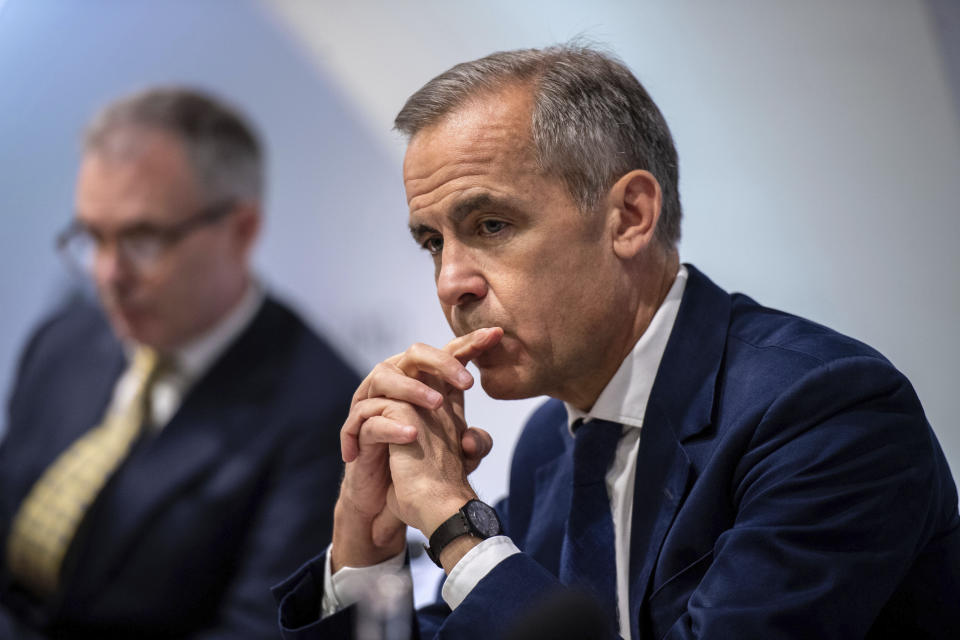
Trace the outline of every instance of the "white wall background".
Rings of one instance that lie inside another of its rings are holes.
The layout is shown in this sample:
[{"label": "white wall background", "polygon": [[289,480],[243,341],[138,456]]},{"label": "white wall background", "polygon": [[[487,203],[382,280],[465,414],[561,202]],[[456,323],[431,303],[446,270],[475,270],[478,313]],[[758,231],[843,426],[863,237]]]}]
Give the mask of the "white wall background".
[{"label": "white wall background", "polygon": [[[0,386],[8,388],[16,356],[31,325],[61,294],[66,282],[52,250],[52,236],[69,221],[80,128],[98,106],[120,93],[157,82],[185,82],[206,87],[238,103],[260,126],[270,149],[269,220],[257,261],[266,280],[290,298],[362,369],[418,340],[441,344],[450,337],[434,298],[429,261],[408,238],[400,169],[403,143],[391,130],[392,118],[410,92],[454,63],[501,49],[549,44],[582,34],[609,46],[627,62],[657,100],[673,130],[681,159],[681,193],[686,213],[681,254],[729,289],[747,292],[761,302],[821,321],[878,347],[912,379],[957,475],[960,470],[960,428],[957,424],[960,345],[955,327],[960,313],[960,215],[960,128],[933,13],[922,0],[655,2],[489,1],[483,3],[262,0],[167,2],[10,0],[0,9]],[[518,426],[537,401],[493,402],[478,391],[468,397],[468,417],[494,434],[497,446],[474,480],[480,493],[491,500],[505,491],[505,470]]]}]

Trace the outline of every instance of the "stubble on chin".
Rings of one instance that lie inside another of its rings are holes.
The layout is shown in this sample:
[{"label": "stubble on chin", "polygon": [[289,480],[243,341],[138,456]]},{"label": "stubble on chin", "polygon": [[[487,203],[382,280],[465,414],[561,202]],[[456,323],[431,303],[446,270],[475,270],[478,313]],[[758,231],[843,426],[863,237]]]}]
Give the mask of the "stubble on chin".
[{"label": "stubble on chin", "polygon": [[497,400],[512,400],[528,398],[545,394],[545,390],[534,363],[530,361],[530,357],[516,342],[506,346],[502,342],[489,351],[482,354],[474,361],[480,374],[480,383],[487,395]]},{"label": "stubble on chin", "polygon": [[523,381],[502,368],[491,367],[485,369],[480,367],[480,383],[485,393],[490,397],[497,400],[517,400],[531,397],[542,394],[535,392],[531,392]]}]

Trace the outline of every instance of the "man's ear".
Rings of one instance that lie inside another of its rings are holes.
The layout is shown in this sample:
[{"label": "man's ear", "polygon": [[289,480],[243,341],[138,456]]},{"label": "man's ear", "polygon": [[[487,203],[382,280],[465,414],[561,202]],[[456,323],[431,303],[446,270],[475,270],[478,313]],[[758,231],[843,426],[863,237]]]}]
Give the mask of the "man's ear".
[{"label": "man's ear", "polygon": [[233,231],[236,246],[240,255],[245,258],[248,256],[259,234],[261,221],[259,206],[252,203],[241,202],[236,205],[237,209],[233,214],[234,220]]},{"label": "man's ear", "polygon": [[608,194],[608,202],[613,232],[613,249],[620,258],[627,259],[632,258],[652,242],[659,218],[662,200],[662,193],[659,183],[648,170],[633,170],[623,176],[613,185]]}]

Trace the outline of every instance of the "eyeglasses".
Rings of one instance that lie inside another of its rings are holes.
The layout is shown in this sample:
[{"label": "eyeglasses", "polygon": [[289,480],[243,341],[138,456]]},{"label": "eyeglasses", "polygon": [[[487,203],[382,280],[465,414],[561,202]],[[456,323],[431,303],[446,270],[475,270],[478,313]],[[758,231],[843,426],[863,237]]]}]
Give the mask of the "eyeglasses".
[{"label": "eyeglasses", "polygon": [[[164,253],[191,233],[205,226],[212,225],[236,210],[235,202],[227,200],[219,202],[204,208],[187,218],[173,225],[161,226],[147,223],[137,224],[116,234],[113,238],[118,254],[137,270],[147,270],[156,265]],[[57,236],[56,243],[58,250],[70,266],[86,274],[91,274],[98,249],[111,240],[97,231],[86,226],[78,220],[74,220],[69,227]]]}]

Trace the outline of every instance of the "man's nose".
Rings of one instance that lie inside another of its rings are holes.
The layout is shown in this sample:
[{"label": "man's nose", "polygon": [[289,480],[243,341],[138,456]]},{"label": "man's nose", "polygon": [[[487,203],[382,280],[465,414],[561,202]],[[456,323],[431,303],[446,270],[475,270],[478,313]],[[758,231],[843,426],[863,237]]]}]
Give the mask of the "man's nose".
[{"label": "man's nose", "polygon": [[453,243],[446,243],[442,251],[441,260],[436,281],[438,297],[442,304],[449,306],[461,305],[481,299],[486,296],[488,287],[486,279],[470,251]]}]

